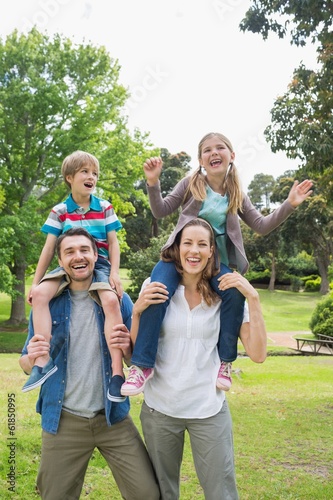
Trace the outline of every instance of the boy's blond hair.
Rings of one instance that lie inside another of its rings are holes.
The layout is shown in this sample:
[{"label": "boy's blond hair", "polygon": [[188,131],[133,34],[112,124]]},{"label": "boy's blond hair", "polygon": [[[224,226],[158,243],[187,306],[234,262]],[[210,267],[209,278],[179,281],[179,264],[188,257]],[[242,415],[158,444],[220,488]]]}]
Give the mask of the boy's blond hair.
[{"label": "boy's blond hair", "polygon": [[74,176],[76,172],[78,172],[84,165],[96,167],[98,175],[100,170],[99,162],[96,157],[89,153],[79,150],[77,150],[65,158],[62,164],[61,170],[63,177],[64,181],[69,188],[71,188],[71,184],[67,181],[66,177],[69,175]]}]

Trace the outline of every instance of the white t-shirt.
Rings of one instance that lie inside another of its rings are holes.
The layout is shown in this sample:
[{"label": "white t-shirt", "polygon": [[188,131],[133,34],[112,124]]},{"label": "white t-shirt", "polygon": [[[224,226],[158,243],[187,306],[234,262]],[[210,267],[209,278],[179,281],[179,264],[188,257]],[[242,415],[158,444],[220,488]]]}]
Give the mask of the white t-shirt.
[{"label": "white t-shirt", "polygon": [[[217,347],[220,325],[220,301],[210,307],[203,301],[191,311],[185,297],[183,285],[179,285],[174,295],[171,299],[164,319],[160,335],[154,373],[153,378],[146,383],[144,393],[146,405],[160,412],[176,418],[206,418],[217,414],[221,408],[226,395],[215,387],[220,363]],[[244,317],[244,321],[248,321],[248,317]]]}]

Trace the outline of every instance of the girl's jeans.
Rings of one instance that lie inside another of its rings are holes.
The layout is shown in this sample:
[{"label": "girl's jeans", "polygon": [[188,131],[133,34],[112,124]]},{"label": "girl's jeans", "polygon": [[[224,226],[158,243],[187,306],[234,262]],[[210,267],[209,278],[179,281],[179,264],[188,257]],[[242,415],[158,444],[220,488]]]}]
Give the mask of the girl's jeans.
[{"label": "girl's jeans", "polygon": [[[159,337],[161,327],[168,305],[180,282],[180,276],[177,271],[173,262],[167,262],[159,261],[153,270],[151,276],[151,281],[156,281],[161,282],[166,285],[169,292],[168,299],[164,303],[149,306],[141,315],[139,329],[131,361],[136,366],[147,368],[154,368]],[[221,297],[222,301],[220,311],[220,330],[218,346],[219,355],[221,360],[227,362],[233,362],[237,357],[237,347],[239,332],[243,319],[245,297],[234,287],[224,291],[219,290],[218,285],[218,278],[227,273],[233,271],[225,265],[221,264],[219,274],[213,277],[210,281],[211,286],[216,293]]]}]

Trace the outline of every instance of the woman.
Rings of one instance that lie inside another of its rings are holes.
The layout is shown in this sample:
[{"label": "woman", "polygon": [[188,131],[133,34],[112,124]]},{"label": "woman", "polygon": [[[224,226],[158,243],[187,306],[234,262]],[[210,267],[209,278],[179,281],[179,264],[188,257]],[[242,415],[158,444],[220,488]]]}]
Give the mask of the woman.
[{"label": "woman", "polygon": [[[162,500],[179,499],[179,484],[185,429],[189,433],[196,472],[207,500],[228,499],[238,499],[235,477],[231,419],[224,391],[216,389],[216,378],[220,365],[217,346],[220,323],[220,300],[209,285],[209,279],[217,273],[214,238],[211,226],[203,219],[194,219],[182,229],[171,246],[163,251],[162,258],[166,261],[173,260],[181,277],[181,282],[171,300],[164,319],[159,340],[154,377],[146,382],[144,393],[145,397],[141,412],[141,422],[146,443],[160,486]],[[236,287],[247,299],[248,307],[240,332],[240,337],[247,353],[252,360],[259,363],[264,362],[266,355],[266,332],[258,294],[246,279],[237,273],[227,273],[220,280],[221,289]],[[141,314],[151,303],[161,303],[166,300],[167,294],[165,285],[154,281],[145,288],[134,306],[131,336],[134,344],[136,338]]]}]

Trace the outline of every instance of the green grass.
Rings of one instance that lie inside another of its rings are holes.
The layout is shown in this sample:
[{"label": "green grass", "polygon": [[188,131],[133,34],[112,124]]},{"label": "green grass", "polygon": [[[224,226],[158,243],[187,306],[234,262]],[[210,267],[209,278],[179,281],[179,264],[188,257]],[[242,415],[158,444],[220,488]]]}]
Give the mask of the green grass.
[{"label": "green grass", "polygon": [[[234,364],[235,373],[232,388],[227,396],[233,419],[236,469],[238,486],[241,500],[325,500],[332,498],[333,484],[333,401],[332,390],[333,357],[323,356],[270,357],[261,365],[253,363],[247,358],[239,358]],[[40,456],[41,436],[39,415],[35,414],[36,390],[23,394],[21,388],[26,378],[18,366],[18,354],[0,354],[1,367],[0,378],[0,405],[3,410],[0,423],[0,496],[2,500],[31,500],[40,498],[34,493],[35,482]],[[103,458],[96,451],[89,465],[81,498],[121,500],[111,474]],[[6,413],[8,395],[15,394],[16,408],[16,493],[9,493],[6,479],[9,451],[7,444],[9,436]],[[203,500],[204,496],[197,480],[190,449],[187,438],[184,453],[184,459],[181,475],[181,500]],[[143,396],[132,398],[131,414],[140,431],[139,413]]]},{"label": "green grass", "polygon": [[259,289],[259,294],[266,326],[268,332],[301,331],[309,330],[309,322],[315,307],[318,302],[323,297],[318,293],[303,292],[297,293],[286,291],[277,290],[273,292]]}]

